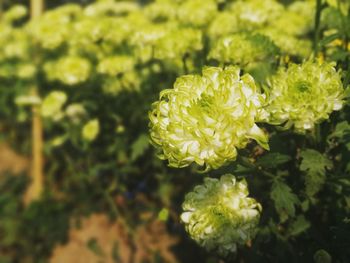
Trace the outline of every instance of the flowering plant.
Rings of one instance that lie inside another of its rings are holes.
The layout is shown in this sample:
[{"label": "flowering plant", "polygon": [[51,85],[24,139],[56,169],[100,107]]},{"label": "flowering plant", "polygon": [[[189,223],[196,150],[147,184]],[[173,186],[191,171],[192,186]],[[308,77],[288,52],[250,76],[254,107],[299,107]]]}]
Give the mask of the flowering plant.
[{"label": "flowering plant", "polygon": [[161,147],[163,152],[161,158],[168,159],[171,167],[184,167],[194,162],[201,166],[205,165],[207,169],[218,168],[229,161],[235,160],[237,155],[237,148],[244,148],[250,139],[254,139],[265,148],[268,148],[266,134],[254,123],[263,117],[260,109],[264,102],[264,96],[259,93],[253,79],[250,75],[240,76],[240,70],[235,67],[229,67],[225,69],[209,67],[203,70],[202,76],[194,75],[187,75],[177,79],[173,88],[161,92],[159,101],[154,103],[150,116],[151,137],[154,144]]}]

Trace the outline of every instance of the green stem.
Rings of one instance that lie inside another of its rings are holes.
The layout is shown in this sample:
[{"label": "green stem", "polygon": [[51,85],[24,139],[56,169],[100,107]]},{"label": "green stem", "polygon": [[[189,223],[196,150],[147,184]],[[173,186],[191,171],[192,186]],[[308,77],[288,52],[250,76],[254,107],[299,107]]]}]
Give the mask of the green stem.
[{"label": "green stem", "polygon": [[183,66],[183,70],[185,74],[188,74],[189,72],[186,60],[187,60],[187,55],[184,55],[182,59]]},{"label": "green stem", "polygon": [[270,178],[273,179],[276,177],[275,175],[267,171],[263,170],[259,167],[253,163],[249,162],[249,160],[245,160],[247,159],[239,156],[237,159],[238,163],[245,167],[253,170],[254,172],[262,174],[265,176]]},{"label": "green stem", "polygon": [[[346,75],[344,81],[344,85],[346,88],[350,81],[350,74],[349,69],[350,71],[350,64],[349,66],[350,61],[349,60],[349,56],[346,56],[345,60],[343,64],[344,67],[343,68],[346,72],[347,70]],[[347,33],[343,31],[342,40],[343,40],[343,44],[342,46],[345,52],[347,52],[348,48],[349,40],[348,35]],[[346,28],[347,26],[348,19],[350,18],[350,5],[349,7],[348,13],[347,17],[346,17],[342,15],[341,18],[342,28]],[[340,15],[342,13],[340,0],[337,0],[337,7],[339,11]]]},{"label": "green stem", "polygon": [[315,127],[315,142],[316,146],[320,144],[321,142],[321,128],[320,124],[316,124]]},{"label": "green stem", "polygon": [[320,36],[320,20],[322,8],[322,0],[316,0],[316,8],[315,19],[315,23],[314,32],[315,30],[314,37],[314,41],[313,45],[314,49],[314,56],[316,57],[318,53],[319,49],[319,44],[318,44]]},{"label": "green stem", "polygon": [[0,18],[2,18],[4,6],[4,2],[3,1],[5,0],[0,0]]},{"label": "green stem", "polygon": [[346,75],[344,81],[344,88],[348,88],[347,87],[350,83],[350,69],[349,66],[346,72]]}]

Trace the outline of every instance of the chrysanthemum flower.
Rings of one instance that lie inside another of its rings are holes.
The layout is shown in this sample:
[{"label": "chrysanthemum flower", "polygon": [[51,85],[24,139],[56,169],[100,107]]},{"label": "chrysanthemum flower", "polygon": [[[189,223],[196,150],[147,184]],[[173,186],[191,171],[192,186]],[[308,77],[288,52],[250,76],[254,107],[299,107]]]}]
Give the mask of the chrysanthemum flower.
[{"label": "chrysanthemum flower", "polygon": [[80,6],[75,4],[68,4],[45,13],[40,19],[33,20],[27,24],[26,29],[30,34],[32,38],[40,44],[44,49],[53,50],[58,48],[70,38],[71,28],[74,18],[80,16],[82,10]]},{"label": "chrysanthemum flower", "polygon": [[86,116],[86,112],[87,113],[82,103],[72,103],[66,107],[65,112],[66,115],[69,119],[71,121],[74,123],[78,123],[82,121],[83,117]]},{"label": "chrysanthemum flower", "polygon": [[302,132],[313,128],[315,124],[329,118],[332,111],[341,109],[343,104],[344,91],[340,76],[335,69],[332,64],[327,63],[321,64],[308,61],[301,65],[291,64],[287,70],[281,70],[271,79],[271,87],[269,99],[269,105],[266,110],[270,115],[268,122],[275,124],[280,124],[285,123],[285,127],[289,127],[293,125],[297,131]]},{"label": "chrysanthemum flower", "polygon": [[100,126],[99,121],[98,119],[93,119],[89,121],[83,126],[81,133],[84,140],[85,139],[87,141],[91,141],[95,140],[98,135],[100,130]]},{"label": "chrysanthemum flower", "polygon": [[178,18],[180,22],[186,25],[192,25],[190,26],[200,27],[208,25],[208,24],[217,13],[217,5],[216,1],[212,0],[187,0],[182,3],[179,7],[178,12]]},{"label": "chrysanthemum flower", "polygon": [[284,8],[282,4],[275,0],[263,0],[265,1],[257,0],[239,0],[233,2],[230,7],[232,11],[238,19],[240,28],[247,30],[252,30],[266,26],[270,22],[274,20],[282,14],[284,10]]},{"label": "chrysanthemum flower", "polygon": [[212,21],[208,29],[208,35],[210,39],[210,40],[214,41],[223,36],[238,32],[242,29],[238,27],[238,20],[237,15],[231,12],[225,11],[219,13],[218,14]]},{"label": "chrysanthemum flower", "polygon": [[14,5],[7,11],[3,14],[2,20],[8,23],[11,23],[24,17],[28,14],[28,12],[27,8],[23,5]]},{"label": "chrysanthemum flower", "polygon": [[78,56],[68,56],[60,59],[58,61],[54,66],[56,77],[59,80],[63,83],[69,85],[75,85],[85,81],[88,79],[91,71],[91,66],[90,61],[86,59]]},{"label": "chrysanthemum flower", "polygon": [[237,181],[233,175],[228,174],[222,176],[220,180],[211,178],[205,178],[203,185],[196,186],[192,192],[188,193],[182,206],[184,211],[181,216],[181,218],[189,235],[200,245],[209,250],[216,250],[219,254],[224,255],[235,252],[238,245],[243,245],[255,236],[260,216],[261,206],[255,199],[248,197],[248,190],[246,180]]},{"label": "chrysanthemum flower", "polygon": [[169,161],[169,165],[173,167],[185,167],[194,162],[200,165],[205,165],[207,169],[219,167],[228,162],[236,159],[237,153],[237,148],[244,148],[251,137],[265,148],[268,148],[267,135],[254,123],[262,117],[259,109],[264,101],[264,97],[258,92],[252,77],[247,74],[240,78],[240,70],[236,67],[229,67],[225,69],[214,67],[208,67],[203,70],[203,76],[195,75],[187,75],[177,78],[173,89],[164,90],[160,95],[160,100],[153,104],[153,109],[150,113],[150,133],[153,144],[161,148],[163,153],[160,157]]},{"label": "chrysanthemum flower", "polygon": [[111,76],[115,76],[121,73],[129,72],[133,70],[134,68],[135,62],[133,57],[124,55],[122,56],[112,56],[101,59],[97,67],[97,71],[102,74],[106,74]]},{"label": "chrysanthemum flower", "polygon": [[67,96],[64,92],[60,91],[51,91],[45,98],[42,103],[41,108],[41,113],[43,117],[50,118],[55,118],[60,115],[62,115],[62,110],[61,112],[62,107],[65,103],[67,100]]},{"label": "chrysanthemum flower", "polygon": [[280,53],[284,55],[295,56],[303,58],[307,58],[311,55],[312,51],[312,42],[307,39],[301,39],[295,36],[289,34],[284,30],[282,30],[282,26],[279,30],[273,27],[267,27],[259,31],[259,33],[268,37],[269,37],[280,50]]},{"label": "chrysanthemum flower", "polygon": [[266,36],[259,34],[238,33],[225,36],[216,41],[211,49],[209,54],[209,58],[215,59],[222,63],[229,63],[239,65],[242,67],[248,67],[254,64],[254,63],[265,62],[269,60],[274,60],[277,55],[279,51],[278,47]]}]

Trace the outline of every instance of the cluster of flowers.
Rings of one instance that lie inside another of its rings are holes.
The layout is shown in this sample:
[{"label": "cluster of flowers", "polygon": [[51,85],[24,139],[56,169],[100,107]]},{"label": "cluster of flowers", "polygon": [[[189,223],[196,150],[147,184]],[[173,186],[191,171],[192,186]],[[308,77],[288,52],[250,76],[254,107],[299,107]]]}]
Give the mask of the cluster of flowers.
[{"label": "cluster of flowers", "polygon": [[307,61],[301,65],[291,64],[288,69],[282,68],[270,78],[270,84],[264,94],[258,89],[252,76],[248,74],[240,76],[240,69],[232,66],[224,68],[214,67],[208,67],[203,70],[202,76],[196,75],[187,75],[177,78],[173,89],[168,89],[161,92],[159,101],[155,102],[150,113],[150,132],[153,144],[160,147],[162,152],[159,157],[169,160],[169,165],[173,167],[185,167],[194,162],[208,170],[212,168],[216,169],[237,158],[237,150],[245,147],[250,139],[253,139],[264,148],[268,149],[268,136],[257,126],[257,122],[282,125],[286,128],[294,127],[297,132],[303,133],[314,128],[315,124],[327,119],[332,111],[342,109],[344,91],[340,76],[332,64]]},{"label": "cluster of flowers", "polygon": [[[65,117],[71,119],[67,111],[71,113],[77,112],[74,121],[87,114],[82,101],[71,101],[67,91],[70,87],[83,87],[88,90],[91,86],[97,86],[101,94],[116,96],[123,91],[138,91],[144,82],[157,73],[171,72],[180,75],[186,72],[195,72],[210,61],[217,64],[234,64],[249,72],[257,72],[257,68],[266,67],[279,56],[296,56],[300,59],[306,58],[310,53],[310,43],[306,37],[312,26],[312,3],[308,1],[298,1],[286,7],[276,0],[268,0],[263,3],[259,0],[236,1],[200,0],[154,0],[144,6],[135,1],[100,0],[84,7],[74,4],[67,4],[53,10],[46,11],[43,16],[28,22],[28,10],[22,6],[16,6],[5,12],[0,21],[0,78],[27,83],[35,82],[38,78],[56,89],[50,95],[48,89],[40,92],[42,98],[32,98],[28,90],[20,90],[18,101],[29,103],[39,103],[47,98],[42,111],[46,119],[57,121]],[[95,118],[86,117],[82,122],[86,122]],[[293,27],[284,27],[294,20]],[[62,103],[63,95],[68,98]]]},{"label": "cluster of flowers", "polygon": [[[211,0],[156,0],[144,5],[133,2],[120,2],[112,0],[101,0],[84,7],[73,4],[68,4],[56,9],[47,11],[42,17],[26,22],[29,13],[23,6],[16,6],[4,13],[0,22],[0,81],[17,80],[22,83],[45,82],[45,87],[54,85],[56,90],[40,90],[41,98],[18,97],[17,103],[41,103],[43,117],[55,121],[67,117],[72,123],[84,122],[81,132],[82,137],[91,142],[99,134],[100,122],[96,117],[89,116],[84,104],[84,96],[92,89],[108,96],[115,96],[125,91],[138,91],[144,82],[159,76],[200,72],[203,65],[214,65],[219,67],[205,67],[200,75],[185,75],[177,79],[173,89],[164,90],[150,112],[150,131],[153,144],[161,150],[161,158],[167,159],[171,167],[183,167],[195,163],[206,170],[218,168],[237,158],[237,150],[245,148],[251,138],[264,148],[268,149],[268,136],[257,123],[267,123],[292,127],[299,132],[312,130],[315,124],[327,119],[333,110],[338,110],[342,107],[343,89],[339,74],[331,63],[306,62],[302,64],[291,64],[287,69],[283,67],[274,74],[273,66],[282,58],[292,57],[296,61],[306,60],[311,53],[311,42],[309,38],[314,22],[314,1],[293,1],[288,6],[277,0],[237,0],[233,1]],[[237,244],[243,244],[253,237],[261,208],[255,200],[248,197],[247,185],[243,182],[236,182],[234,176],[225,176],[218,180],[206,180],[203,187],[197,187],[186,199],[182,218],[191,236],[208,249],[217,249],[223,254],[234,251]],[[76,89],[81,101],[71,101],[70,95]],[[267,83],[267,88],[261,93],[260,81]],[[60,144],[64,138],[60,138],[55,143]]]},{"label": "cluster of flowers", "polygon": [[[184,0],[180,1],[158,0],[142,6],[134,2],[118,2],[107,0],[94,3],[85,7],[73,4],[69,4],[47,12],[40,18],[18,26],[17,22],[27,16],[27,12],[23,6],[17,6],[8,11],[1,20],[0,43],[3,48],[0,55],[0,77],[32,78],[37,71],[42,71],[48,81],[59,81],[68,86],[76,86],[99,76],[103,83],[102,88],[103,92],[115,94],[124,89],[133,90],[138,89],[140,80],[148,70],[140,70],[146,63],[159,61],[165,69],[182,73],[185,62],[187,70],[195,70],[199,59],[213,59],[221,63],[232,63],[248,69],[259,63],[272,59],[279,53],[304,58],[310,54],[310,43],[305,37],[309,32],[312,25],[312,4],[308,1],[298,1],[287,7],[274,0],[268,0],[266,4],[258,0],[234,1],[219,8],[221,1],[213,0]],[[43,59],[34,66],[31,60],[33,51],[38,52],[38,46]],[[16,66],[9,69],[9,64]],[[18,59],[18,64],[12,61]]]},{"label": "cluster of flowers", "polygon": [[[178,77],[173,88],[161,91],[159,100],[153,103],[149,116],[151,141],[159,151],[159,158],[168,160],[169,166],[179,168],[189,166],[192,162],[208,171],[220,167],[237,159],[237,150],[245,148],[252,138],[264,149],[269,149],[268,136],[257,124],[262,123],[278,125],[285,129],[293,128],[297,133],[303,133],[313,130],[317,124],[327,119],[332,112],[341,109],[343,105],[344,91],[340,76],[333,63],[310,61],[281,67],[275,72],[269,75],[263,88],[253,78],[256,68],[269,67],[279,53],[302,57],[310,53],[310,42],[302,37],[311,30],[312,19],[299,18],[303,15],[308,18],[312,18],[312,2],[296,2],[286,8],[275,1],[260,2],[252,1],[234,1],[230,7],[216,16],[208,29],[210,48],[207,58],[219,61],[221,67],[204,67],[201,75],[191,74]],[[261,209],[260,203],[248,196],[246,181],[236,182],[234,175],[224,175],[219,179],[205,178],[203,184],[195,187],[193,191],[186,195],[181,218],[187,231],[194,240],[209,250],[215,250],[222,255],[235,252],[238,245],[245,244],[255,236]],[[242,31],[243,25],[248,31]],[[236,16],[231,12],[239,12]],[[227,64],[232,66],[222,67]]]},{"label": "cluster of flowers", "polygon": [[[240,76],[240,69],[231,66],[226,68],[210,67],[204,69],[202,75],[186,75],[178,78],[173,88],[161,92],[159,101],[155,102],[150,113],[150,133],[153,144],[161,150],[160,158],[167,159],[172,167],[185,167],[194,162],[200,166],[206,166],[205,170],[216,169],[237,158],[237,149],[244,148],[251,138],[268,150],[268,135],[256,123],[261,122],[282,125],[286,128],[293,127],[298,133],[313,129],[315,124],[327,119],[332,111],[342,109],[344,91],[340,76],[331,63],[321,64],[309,61],[300,65],[292,64],[286,69],[281,69],[272,77],[269,89],[263,94],[257,88],[253,78],[247,74]],[[206,178],[203,186],[198,186],[186,196],[183,208],[182,220],[192,238],[209,250],[216,249],[220,254],[225,255],[236,250],[237,244],[243,244],[253,237],[258,221],[260,206],[255,200],[247,197],[248,193],[245,182],[236,185],[234,176],[224,176],[219,180]]]}]

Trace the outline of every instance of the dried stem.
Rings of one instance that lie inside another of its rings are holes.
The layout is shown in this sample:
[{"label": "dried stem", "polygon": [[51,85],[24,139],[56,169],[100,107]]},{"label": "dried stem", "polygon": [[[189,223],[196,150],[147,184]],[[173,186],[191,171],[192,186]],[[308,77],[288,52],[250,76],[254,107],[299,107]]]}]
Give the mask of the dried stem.
[{"label": "dried stem", "polygon": [[[32,108],[32,169],[31,173],[32,179],[32,184],[28,191],[27,202],[30,202],[40,197],[42,193],[43,189],[43,141],[43,134],[42,121],[40,113],[40,105],[33,105]],[[31,19],[36,19],[41,16],[44,8],[44,0],[31,0]],[[39,94],[37,84],[32,89],[32,96],[38,96]],[[38,60],[34,58],[34,62]],[[38,56],[38,53],[33,55]]]}]

